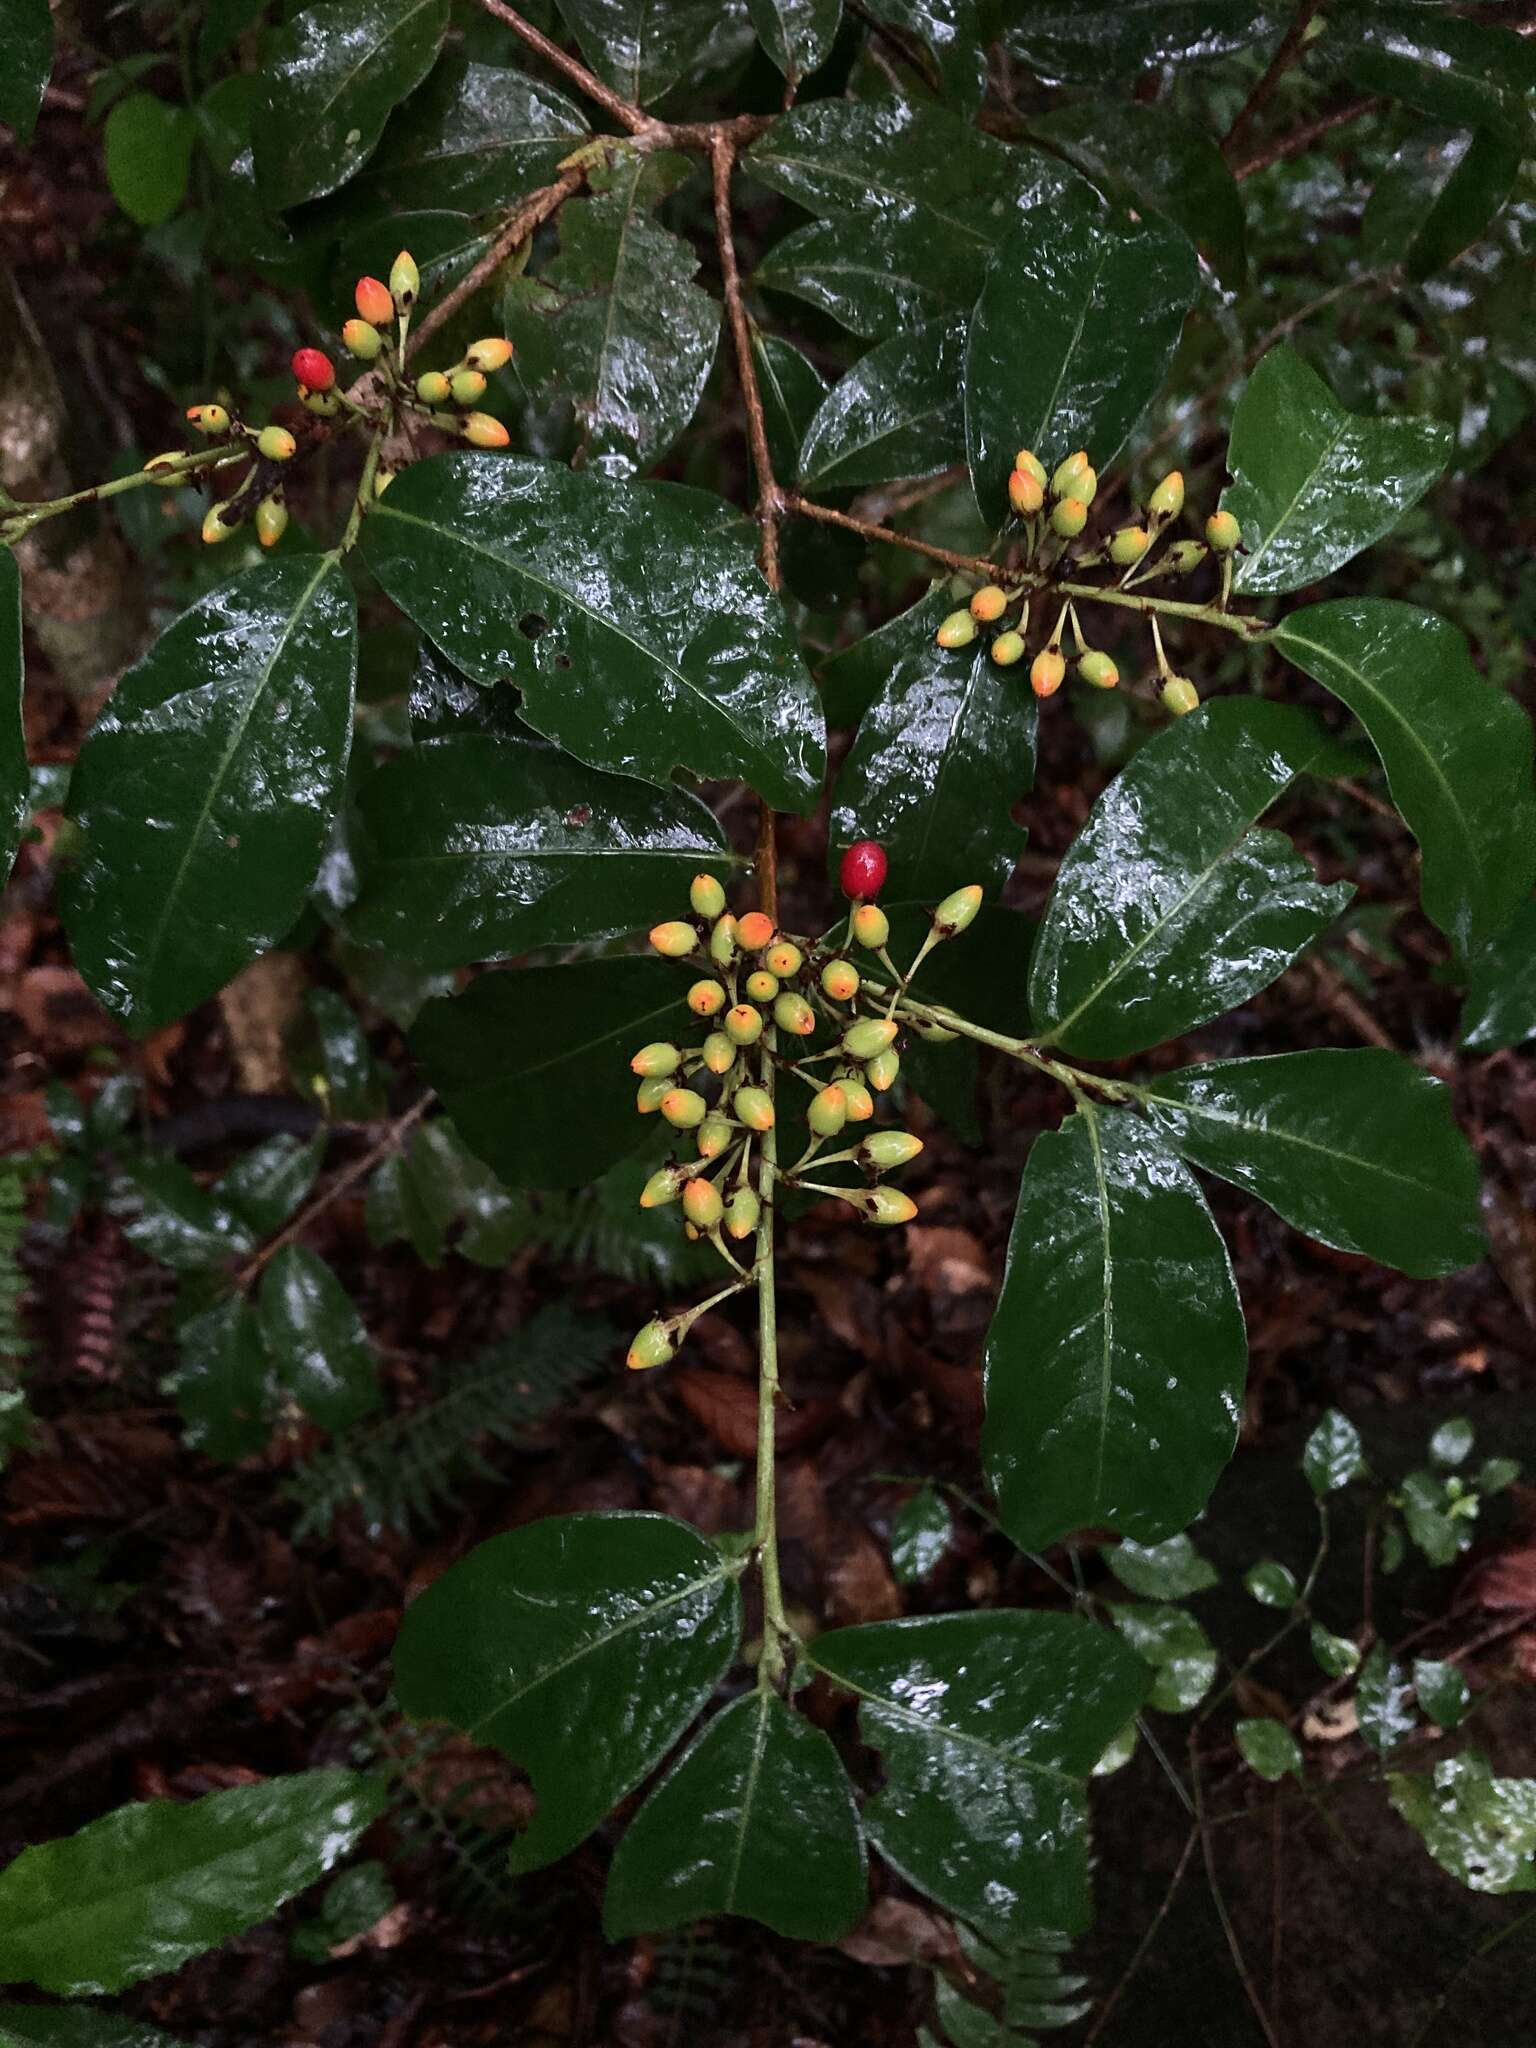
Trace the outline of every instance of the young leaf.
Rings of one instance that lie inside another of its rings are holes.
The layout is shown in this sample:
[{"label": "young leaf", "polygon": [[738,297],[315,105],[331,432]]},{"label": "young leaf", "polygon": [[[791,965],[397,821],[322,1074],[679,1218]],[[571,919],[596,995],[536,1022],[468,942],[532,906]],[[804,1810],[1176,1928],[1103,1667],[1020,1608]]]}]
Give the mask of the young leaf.
[{"label": "young leaf", "polygon": [[1470,1455],[1475,1443],[1475,1428],[1466,1416],[1455,1416],[1440,1424],[1432,1434],[1428,1448],[1431,1461],[1442,1469],[1450,1470],[1462,1465]]},{"label": "young leaf", "polygon": [[1240,522],[1246,554],[1239,558],[1233,588],[1246,593],[1273,594],[1292,591],[1323,578],[1385,535],[1441,474],[1451,450],[1451,432],[1437,421],[1409,416],[1374,418],[1354,414],[1340,406],[1322,379],[1288,346],[1278,345],[1263,356],[1236,408],[1228,457],[1233,480],[1220,501]]},{"label": "young leaf", "polygon": [[1290,18],[1272,7],[1255,7],[1250,0],[1157,0],[1153,5],[1127,5],[1125,0],[1031,0],[1010,10],[1004,46],[1044,80],[1101,86],[1107,81],[1131,81],[1153,66],[1219,57],[1271,36],[1277,20]]},{"label": "young leaf", "polygon": [[1304,1775],[1302,1754],[1294,1736],[1282,1721],[1268,1717],[1238,1720],[1234,1732],[1237,1746],[1242,1757],[1257,1774],[1269,1782],[1276,1782],[1288,1774],[1299,1779]]},{"label": "young leaf", "polygon": [[573,1849],[646,1776],[702,1709],[737,1649],[741,1604],[733,1568],[697,1532],[660,1514],[617,1513],[569,1514],[492,1538],[454,1565],[408,1608],[396,1648],[396,1688],[403,1709],[415,1718],[445,1720],[507,1756],[530,1774],[538,1799],[537,1814],[510,1852],[513,1873],[535,1870]]},{"label": "young leaf", "polygon": [[1476,1157],[1456,1124],[1448,1089],[1391,1051],[1319,1050],[1205,1064],[1156,1078],[1144,1099],[1154,1122],[1183,1157],[1260,1197],[1295,1227],[1324,1243],[1370,1257],[1419,1277],[1433,1277],[1476,1262],[1484,1252],[1479,1206],[1481,1175]]},{"label": "young leaf", "polygon": [[189,1010],[290,930],[317,869],[350,746],[356,638],[353,591],[331,557],[300,555],[265,562],[205,597],[180,616],[122,681],[85,741],[70,787],[70,812],[83,837],[82,860],[60,880],[61,905],[77,963],[103,1005],[139,1037]]},{"label": "young leaf", "polygon": [[688,792],[596,772],[544,743],[466,734],[430,742],[396,756],[363,783],[359,801],[365,832],[360,852],[360,893],[345,922],[354,939],[430,967],[450,967],[644,928],[672,914],[696,872],[728,873],[722,833],[708,809]]},{"label": "young leaf", "polygon": [[700,776],[744,778],[777,808],[806,813],[819,798],[825,758],[822,716],[785,614],[758,572],[749,531],[716,499],[678,485],[630,485],[520,459],[453,454],[429,458],[404,472],[363,525],[363,550],[387,592],[468,674],[484,683],[509,675],[524,693],[524,715],[532,726],[590,765],[665,783],[679,762]]},{"label": "young leaf", "polygon": [[181,1321],[178,1331],[178,1368],[167,1384],[185,1424],[185,1442],[217,1462],[233,1462],[259,1451],[270,1433],[269,1415],[276,1403],[276,1377],[265,1350],[258,1315],[239,1295],[231,1294]]},{"label": "young leaf", "polygon": [[1185,1529],[1201,1509],[1234,1446],[1246,1359],[1244,1324],[1225,1247],[1193,1178],[1150,1128],[1127,1110],[1080,1112],[1035,1141],[1023,1176],[1000,1300],[986,1341],[983,1458],[1004,1527],[1019,1547],[1039,1551],[1079,1527],[1107,1526],[1140,1542],[1158,1542]]},{"label": "young leaf", "polygon": [[1219,1574],[1195,1548],[1188,1535],[1182,1533],[1150,1546],[1127,1540],[1100,1552],[1116,1579],[1134,1592],[1155,1600],[1177,1600],[1216,1586]]},{"label": "young leaf", "polygon": [[1366,1466],[1359,1432],[1353,1423],[1336,1409],[1328,1409],[1309,1435],[1302,1456],[1302,1469],[1314,1493],[1319,1497],[1340,1489],[1365,1473]]},{"label": "young leaf", "polygon": [[124,1164],[113,1184],[111,1206],[128,1240],[146,1255],[179,1272],[198,1272],[224,1265],[255,1250],[257,1239],[249,1224],[197,1181],[185,1164],[167,1155],[147,1153]]},{"label": "young leaf", "polygon": [[121,209],[140,226],[157,226],[169,220],[180,208],[186,196],[197,131],[195,120],[185,107],[173,105],[148,92],[136,92],[118,101],[108,115],[103,132],[104,161],[109,185]]},{"label": "young leaf", "polygon": [[1315,1661],[1329,1677],[1336,1678],[1351,1675],[1360,1665],[1360,1652],[1356,1644],[1347,1638],[1333,1634],[1314,1621],[1310,1628],[1310,1645]]},{"label": "young leaf", "polygon": [[265,1919],[285,1901],[334,1867],[387,1803],[384,1783],[346,1770],[315,1770],[216,1792],[186,1803],[157,1799],[121,1806],[71,1836],[27,1848],[0,1873],[0,1980],[32,1982],[61,1995],[84,1996],[115,1992],[145,1977],[162,1973]]},{"label": "young leaf", "polygon": [[759,41],[773,63],[791,85],[818,68],[830,53],[840,20],[841,0],[747,0],[748,10]]},{"label": "young leaf", "polygon": [[158,2028],[92,2007],[0,2005],[0,2048],[189,2048],[183,2038],[170,2036]]},{"label": "young leaf", "polygon": [[1479,951],[1472,963],[1460,1028],[1464,1047],[1485,1052],[1520,1045],[1536,1036],[1536,900],[1533,896],[1522,905],[1507,928]]},{"label": "young leaf", "polygon": [[1357,1706],[1360,1734],[1371,1748],[1384,1757],[1416,1729],[1417,1722],[1411,1686],[1404,1666],[1392,1659],[1384,1642],[1373,1645],[1361,1667],[1357,1692]]},{"label": "young leaf", "polygon": [[1243,1586],[1250,1596],[1261,1605],[1276,1609],[1288,1609],[1295,1605],[1298,1594],[1298,1583],[1291,1569],[1277,1560],[1270,1559],[1254,1563],[1243,1576]]},{"label": "young leaf", "polygon": [[1474,669],[1464,635],[1434,614],[1388,599],[1333,600],[1289,614],[1274,631],[1273,642],[1286,659],[1337,695],[1360,720],[1382,760],[1394,800],[1423,851],[1421,893],[1425,914],[1464,951],[1475,950],[1507,926],[1529,894],[1536,871],[1536,795],[1532,783],[1532,731],[1529,716],[1510,695]]},{"label": "young leaf", "polygon": [[647,1127],[635,1111],[635,1081],[627,1063],[635,1048],[676,1027],[681,989],[675,971],[652,959],[619,958],[555,967],[535,967],[482,976],[460,997],[435,999],[424,1008],[411,1035],[412,1050],[466,1142],[509,1187],[563,1188],[586,1184],[643,1141]]},{"label": "young leaf", "polygon": [[970,326],[964,376],[966,436],[973,489],[985,519],[999,525],[1006,515],[1006,482],[1019,446],[1035,449],[1050,463],[1082,447],[1100,468],[1110,463],[1162,381],[1199,281],[1195,251],[1182,232],[1156,216],[1137,222],[1107,210],[1096,194],[1079,181],[1052,206],[1025,216],[993,253]]},{"label": "young leaf", "polygon": [[1001,1944],[1029,1925],[1079,1932],[1088,1920],[1087,1808],[1083,1780],[1144,1698],[1147,1677],[1139,1661],[1106,1630],[1064,1615],[1002,1609],[843,1628],[816,1638],[809,1655],[817,1669],[860,1700],[860,1732],[883,1759],[884,1787],[864,1808],[865,1828],[884,1857],[918,1889]]},{"label": "young leaf", "polygon": [[280,211],[336,190],[374,153],[390,111],[421,83],[437,58],[449,22],[449,0],[316,0],[270,39],[260,75],[261,95],[252,132],[261,195],[270,208]]},{"label": "young leaf", "polygon": [[14,128],[21,144],[30,142],[53,64],[54,36],[49,0],[10,0],[0,15],[0,121]]},{"label": "young leaf", "polygon": [[1173,1038],[1235,1006],[1271,982],[1344,906],[1352,892],[1345,883],[1323,888],[1283,834],[1253,827],[1326,745],[1321,728],[1295,707],[1245,697],[1212,701],[1147,744],[1102,794],[1061,864],[1031,965],[1031,1008],[1039,1035],[1089,1057],[1115,1058]]},{"label": "young leaf", "polygon": [[965,322],[948,317],[891,337],[870,351],[827,393],[809,427],[799,457],[800,482],[810,491],[931,475],[959,459],[965,444],[960,382],[965,350]]},{"label": "young leaf", "polygon": [[891,1533],[891,1556],[893,1573],[900,1584],[916,1584],[928,1575],[942,1559],[953,1538],[953,1518],[944,1497],[932,1486],[924,1485],[903,1504],[893,1519]]},{"label": "young leaf", "polygon": [[1423,1712],[1442,1729],[1451,1730],[1457,1727],[1465,1716],[1471,1697],[1466,1681],[1457,1666],[1447,1661],[1415,1659],[1412,1668],[1414,1691]]},{"label": "young leaf", "polygon": [[277,1253],[262,1276],[259,1309],[262,1337],[274,1372],[301,1409],[324,1428],[338,1433],[380,1406],[377,1359],[354,1304],[329,1265],[304,1246],[290,1244]]},{"label": "young leaf", "polygon": [[1210,1690],[1218,1669],[1219,1658],[1202,1625],[1182,1607],[1170,1605],[1108,1603],[1117,1630],[1154,1673],[1148,1704],[1157,1711],[1172,1714],[1191,1713]]},{"label": "young leaf", "polygon": [[604,1930],[609,1940],[665,1930],[722,1914],[742,1914],[791,1939],[832,1943],[848,1933],[865,1909],[867,1890],[861,1830],[847,1774],[829,1737],[775,1695],[754,1689],[712,1719],[648,1799],[625,1833],[613,1860],[604,1903]]},{"label": "young leaf", "polygon": [[560,10],[593,70],[623,98],[645,107],[660,97],[696,60],[721,12],[716,0],[559,0]]},{"label": "young leaf", "polygon": [[1471,1891],[1496,1894],[1536,1891],[1536,1778],[1496,1778],[1487,1757],[1474,1749],[1436,1762],[1432,1777],[1399,1774],[1388,1777],[1389,1794],[1398,1813],[1419,1833],[1434,1860]]},{"label": "young leaf", "polygon": [[[13,549],[0,549],[0,887],[8,880],[29,806],[29,774],[22,714],[24,682],[20,572]],[[0,78],[5,75],[0,57]]]}]

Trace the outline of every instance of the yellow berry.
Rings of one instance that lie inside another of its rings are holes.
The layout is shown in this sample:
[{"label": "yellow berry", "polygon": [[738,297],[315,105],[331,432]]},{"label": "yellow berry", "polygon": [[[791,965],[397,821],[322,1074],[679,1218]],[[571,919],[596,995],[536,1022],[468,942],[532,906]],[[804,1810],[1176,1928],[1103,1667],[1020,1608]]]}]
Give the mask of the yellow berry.
[{"label": "yellow berry", "polygon": [[1057,693],[1065,677],[1065,662],[1058,648],[1053,646],[1041,650],[1034,659],[1030,673],[1031,686],[1037,698],[1045,698]]}]

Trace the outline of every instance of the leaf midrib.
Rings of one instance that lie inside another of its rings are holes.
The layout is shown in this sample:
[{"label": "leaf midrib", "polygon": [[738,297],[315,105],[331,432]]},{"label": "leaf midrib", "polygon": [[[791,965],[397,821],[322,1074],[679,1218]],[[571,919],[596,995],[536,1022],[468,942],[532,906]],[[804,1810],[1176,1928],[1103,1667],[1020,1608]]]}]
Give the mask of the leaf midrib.
[{"label": "leaf midrib", "polygon": [[1203,1118],[1212,1123],[1229,1125],[1242,1132],[1315,1152],[1364,1172],[1397,1182],[1419,1194],[1441,1199],[1443,1191],[1438,1181],[1418,1179],[1393,1167],[1339,1149],[1298,1132],[1232,1112],[1149,1090],[1143,1098],[1148,1104],[1161,1104],[1180,1111],[1195,1121]]},{"label": "leaf midrib", "polygon": [[950,1742],[969,1747],[1004,1767],[1028,1772],[1080,1790],[1082,1781],[1057,1767],[1041,1763],[1024,1753],[1002,1748],[951,1723],[936,1721],[918,1713],[885,1695],[872,1692],[843,1674],[820,1662],[812,1649],[806,1649],[805,1661],[821,1672],[836,1686],[921,1732],[935,1743]]}]

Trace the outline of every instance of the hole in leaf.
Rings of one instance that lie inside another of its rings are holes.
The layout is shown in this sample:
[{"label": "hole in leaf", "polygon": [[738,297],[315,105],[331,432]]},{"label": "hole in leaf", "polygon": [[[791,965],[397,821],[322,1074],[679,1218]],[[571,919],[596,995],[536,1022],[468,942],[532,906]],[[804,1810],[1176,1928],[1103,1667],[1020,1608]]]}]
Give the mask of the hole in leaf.
[{"label": "hole in leaf", "polygon": [[530,612],[523,615],[519,621],[519,629],[529,640],[535,640],[549,630],[550,622],[543,616],[535,612]]},{"label": "hole in leaf", "polygon": [[557,653],[554,658],[554,666],[560,670],[568,670],[572,666],[571,657],[564,653]]}]

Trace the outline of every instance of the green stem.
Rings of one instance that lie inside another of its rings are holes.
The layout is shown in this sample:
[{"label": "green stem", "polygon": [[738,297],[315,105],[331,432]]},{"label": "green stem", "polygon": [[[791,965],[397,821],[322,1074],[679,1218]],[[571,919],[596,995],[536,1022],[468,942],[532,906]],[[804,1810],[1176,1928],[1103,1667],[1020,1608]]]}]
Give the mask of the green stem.
[{"label": "green stem", "polygon": [[0,518],[0,544],[14,545],[36,525],[85,504],[94,503],[148,485],[164,486],[167,477],[189,475],[231,460],[246,452],[242,443],[221,444],[216,447],[188,451],[158,464],[153,471],[139,470],[52,500],[18,505],[15,511]]},{"label": "green stem", "polygon": [[371,439],[348,523],[336,550],[337,556],[346,554],[357,541],[365,511],[373,500],[374,486],[387,427],[381,425],[375,431]]},{"label": "green stem", "polygon": [[1119,606],[1149,615],[1183,618],[1231,632],[1246,640],[1257,637],[1267,630],[1265,621],[1254,616],[1224,612],[1216,605],[1201,605],[1183,601],[1145,596],[1131,591],[1077,583],[1059,582],[1052,586],[1057,593],[1067,597]]},{"label": "green stem", "polygon": [[[774,1210],[777,1170],[777,1131],[772,1124],[760,1137],[758,1194],[761,1206],[756,1242],[755,1272],[759,1315],[759,1386],[754,1545],[760,1569],[763,1607],[762,1644],[758,1667],[758,1685],[765,1691],[781,1687],[786,1671],[786,1644],[795,1640],[784,1607],[776,1534],[775,1465],[776,1410],[779,1391],[774,1244]],[[774,1031],[770,1025],[764,1041],[768,1056],[762,1062],[761,1084],[772,1098],[775,1080]]]},{"label": "green stem", "polygon": [[[945,1006],[922,1003],[900,993],[895,1015],[938,1026],[1006,1054],[1053,1078],[1079,1098],[1084,1087],[1115,1103],[1135,1099],[1141,1091],[1129,1084],[1081,1070],[1065,1062],[1053,1060],[1038,1050],[1035,1042],[1005,1035],[980,1025]],[[861,986],[874,995],[889,995],[886,985],[867,978]]]}]

